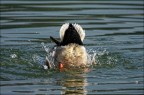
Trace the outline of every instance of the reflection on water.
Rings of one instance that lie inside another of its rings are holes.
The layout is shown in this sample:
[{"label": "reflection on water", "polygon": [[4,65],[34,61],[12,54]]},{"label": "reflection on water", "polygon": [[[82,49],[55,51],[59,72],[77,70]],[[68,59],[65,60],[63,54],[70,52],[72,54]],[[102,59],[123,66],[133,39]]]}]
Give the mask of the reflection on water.
[{"label": "reflection on water", "polygon": [[1,83],[2,89],[1,87],[2,93],[0,94],[10,94],[14,95],[25,94],[49,94],[47,95],[52,94],[85,94],[87,93],[87,89],[84,87],[88,84],[87,83],[86,79],[85,79],[81,77],[72,77],[70,78],[71,77],[67,78],[52,79],[48,78],[50,79],[31,80],[27,80],[13,81],[7,81],[9,82],[3,81],[2,85]]},{"label": "reflection on water", "polygon": [[63,87],[66,89],[61,93],[66,94],[86,94],[87,92],[87,90],[85,86],[87,85],[87,80],[82,78],[79,79],[75,78],[68,78],[70,79],[65,79],[63,85]]},{"label": "reflection on water", "polygon": [[[28,94],[32,95],[41,94],[104,94],[143,94],[144,84],[143,77],[143,58],[143,41],[144,37],[143,26],[144,15],[143,8],[143,0],[119,0],[121,1],[113,0],[92,0],[88,1],[84,0],[80,1],[67,1],[35,0],[1,0],[1,12],[0,16],[1,30],[1,45],[0,49],[1,72],[0,76],[1,84],[1,95],[19,95]],[[62,24],[67,22],[78,23],[85,29],[86,35],[86,40],[85,38],[84,43],[89,53],[96,53],[95,60],[96,58],[97,65],[92,67],[90,72],[85,73],[81,72],[61,72],[50,70],[44,70],[39,63],[43,63],[44,59],[47,54],[40,43],[44,43],[48,46],[53,47],[54,45],[49,38],[50,35],[54,37],[59,39],[59,35],[58,31]],[[36,57],[39,60],[35,60]]]}]

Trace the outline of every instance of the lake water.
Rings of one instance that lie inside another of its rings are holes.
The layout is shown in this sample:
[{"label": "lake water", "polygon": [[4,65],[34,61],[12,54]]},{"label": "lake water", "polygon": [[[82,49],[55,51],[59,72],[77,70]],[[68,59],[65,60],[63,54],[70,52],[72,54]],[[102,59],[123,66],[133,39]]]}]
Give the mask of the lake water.
[{"label": "lake water", "polygon": [[[1,95],[38,95],[61,94],[127,94],[144,94],[144,77],[143,73],[144,65],[144,46],[144,28],[143,30],[144,23],[143,0],[83,0],[71,1],[39,0],[1,0],[1,6],[0,4],[1,12],[1,36],[0,61],[1,65],[0,84],[1,85],[0,90]],[[37,62],[36,58],[40,60],[37,61],[41,61],[43,60],[47,54],[43,48],[41,43],[45,43],[45,45],[51,47],[55,44],[50,41],[49,35],[59,39],[59,30],[62,24],[67,23],[67,22],[80,24],[84,28],[86,32],[86,37],[84,41],[85,46],[89,52],[96,52],[96,58],[97,65],[92,67],[90,72],[85,73],[81,72],[73,73],[75,72],[60,72],[52,70],[44,70],[39,63],[41,62]]]}]

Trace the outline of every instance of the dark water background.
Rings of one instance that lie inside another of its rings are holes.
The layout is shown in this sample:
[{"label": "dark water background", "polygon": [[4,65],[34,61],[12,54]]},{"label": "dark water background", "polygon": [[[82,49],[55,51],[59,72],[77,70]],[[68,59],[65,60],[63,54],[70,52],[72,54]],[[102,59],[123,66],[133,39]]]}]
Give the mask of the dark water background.
[{"label": "dark water background", "polygon": [[[144,84],[143,76],[144,78],[143,72],[144,66],[143,61],[144,57],[144,43],[144,28],[143,30],[144,23],[143,0],[81,0],[73,1],[67,0],[63,1],[47,0],[0,0],[1,18],[0,22],[1,34],[1,46],[0,51],[1,53],[0,58],[1,68],[0,81],[1,79],[0,86],[1,84],[0,91],[1,95],[35,95],[64,94],[131,94],[144,94],[143,82]],[[87,73],[78,73],[80,74],[71,73],[59,72],[51,70],[49,71],[43,69],[40,65],[35,62],[35,56],[38,56],[38,58],[45,58],[46,53],[42,47],[41,43],[43,42],[49,46],[55,45],[50,41],[49,37],[50,35],[59,38],[59,30],[62,24],[67,22],[74,23],[78,23],[85,29],[86,33],[86,37],[84,43],[88,51],[97,53],[96,57],[97,65],[93,67],[91,71]]]}]

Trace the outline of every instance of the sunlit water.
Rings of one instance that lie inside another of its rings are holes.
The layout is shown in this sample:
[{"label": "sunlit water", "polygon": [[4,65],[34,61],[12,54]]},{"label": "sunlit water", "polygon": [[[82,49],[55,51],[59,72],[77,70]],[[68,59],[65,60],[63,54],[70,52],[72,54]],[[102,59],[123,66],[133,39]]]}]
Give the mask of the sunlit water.
[{"label": "sunlit water", "polygon": [[[144,94],[143,82],[143,68],[144,51],[143,44],[144,38],[143,23],[144,19],[143,6],[143,0],[111,0],[73,1],[68,1],[38,0],[2,0],[0,5],[1,11],[1,21],[0,19],[1,27],[1,46],[0,50],[1,54],[0,57],[1,65],[0,84],[1,86],[0,91],[1,95],[22,95],[26,94],[35,95],[41,94],[45,95],[54,94]],[[74,23],[78,23],[85,29],[86,33],[86,37],[84,41],[84,44],[87,49],[88,53],[92,54],[96,54],[95,58],[97,65],[94,65],[89,72],[61,72],[53,70],[45,70],[42,65],[47,54],[46,50],[43,47],[42,42],[46,46],[53,47],[54,43],[50,40],[49,35],[59,39],[59,30],[62,24],[67,22]]]}]

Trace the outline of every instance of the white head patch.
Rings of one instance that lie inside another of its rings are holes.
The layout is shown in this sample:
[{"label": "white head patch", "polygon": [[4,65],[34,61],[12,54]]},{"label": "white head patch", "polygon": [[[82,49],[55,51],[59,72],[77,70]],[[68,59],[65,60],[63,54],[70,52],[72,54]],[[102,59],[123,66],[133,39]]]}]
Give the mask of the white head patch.
[{"label": "white head patch", "polygon": [[[78,33],[80,35],[81,41],[83,41],[85,37],[85,32],[82,27],[78,24],[74,23],[76,24],[72,24],[75,29]],[[66,23],[62,25],[60,29],[60,36],[61,40],[63,40],[65,32],[69,27],[69,23]]]}]

